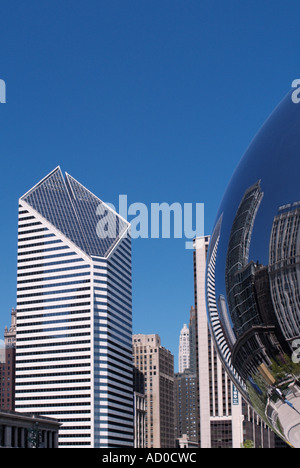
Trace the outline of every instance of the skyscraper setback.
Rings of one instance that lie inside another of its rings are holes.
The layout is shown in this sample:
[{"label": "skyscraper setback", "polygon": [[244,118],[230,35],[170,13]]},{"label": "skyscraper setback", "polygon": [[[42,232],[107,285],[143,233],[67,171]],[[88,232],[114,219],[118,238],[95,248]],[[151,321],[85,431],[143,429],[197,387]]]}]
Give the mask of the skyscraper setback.
[{"label": "skyscraper setback", "polygon": [[16,354],[16,410],[20,412],[34,412],[57,419],[62,423],[59,439],[59,447],[133,447],[132,352],[131,246],[130,225],[122,218],[68,174],[64,178],[59,166],[23,196],[19,199],[18,256]]}]

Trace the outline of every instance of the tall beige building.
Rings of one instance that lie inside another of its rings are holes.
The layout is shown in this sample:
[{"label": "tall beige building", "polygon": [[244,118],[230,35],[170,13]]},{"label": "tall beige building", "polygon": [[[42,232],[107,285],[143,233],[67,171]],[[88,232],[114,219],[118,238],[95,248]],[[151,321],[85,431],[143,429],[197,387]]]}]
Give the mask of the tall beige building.
[{"label": "tall beige building", "polygon": [[174,357],[170,351],[161,346],[161,342],[160,337],[156,334],[147,335],[137,334],[133,336],[133,362],[135,370],[134,377],[140,381],[135,383],[135,387],[138,388],[144,387],[146,399],[146,413],[145,448],[171,448],[175,447],[174,421]]},{"label": "tall beige building", "polygon": [[197,350],[199,389],[200,435],[200,448],[239,448],[243,442],[242,409],[242,402],[223,367],[216,351],[210,332],[207,319],[206,302],[205,276],[206,268],[206,260],[209,244],[210,236],[196,238],[194,241],[194,270],[195,292],[195,306],[197,314]]},{"label": "tall beige building", "polygon": [[189,334],[189,330],[186,324],[185,323],[182,329],[181,329],[179,341],[179,350],[178,357],[179,369],[179,373],[183,373],[185,369],[189,369],[190,365],[190,345]]},{"label": "tall beige building", "polygon": [[[240,448],[247,439],[253,441],[255,448],[274,448],[276,441],[274,434],[246,403],[229,377],[218,355],[215,344],[212,338],[207,318],[205,277],[206,273],[206,260],[208,252],[210,236],[194,238],[194,267],[195,301],[197,335],[196,346],[197,352],[196,356],[198,375],[199,415],[200,421],[199,428],[201,448]],[[225,298],[221,297],[219,301],[219,307],[223,309],[223,302]],[[223,326],[226,326],[226,314],[223,314],[224,320]]]}]

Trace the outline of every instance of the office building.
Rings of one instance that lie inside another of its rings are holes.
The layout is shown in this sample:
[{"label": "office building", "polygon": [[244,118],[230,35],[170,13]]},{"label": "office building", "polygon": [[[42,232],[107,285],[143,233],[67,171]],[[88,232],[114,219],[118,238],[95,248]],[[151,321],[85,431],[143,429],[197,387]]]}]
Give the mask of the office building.
[{"label": "office building", "polygon": [[181,329],[179,341],[179,350],[178,357],[179,369],[179,373],[185,372],[184,371],[184,370],[189,368],[190,366],[190,347],[189,334],[189,330],[186,324],[185,323],[182,329]]},{"label": "office building", "polygon": [[59,166],[19,199],[17,294],[16,359],[16,378],[15,407],[18,412],[33,412],[59,420],[62,424],[59,434],[59,447],[71,448],[116,447],[133,447],[132,330],[131,267],[131,252],[130,225],[94,195],[68,174],[64,177]]},{"label": "office building", "polygon": [[184,437],[188,442],[198,446],[198,441],[199,437],[198,432],[198,421],[197,388],[197,378],[196,374],[192,374],[188,368],[182,373],[175,373],[174,390],[175,412],[175,436],[177,443]]},{"label": "office building", "polygon": [[235,334],[238,337],[248,330],[251,326],[260,325],[261,320],[257,309],[253,285],[256,266],[254,262],[249,262],[249,252],[252,233],[256,216],[263,197],[263,193],[260,186],[260,180],[246,190],[239,206],[233,223],[228,245],[226,261],[226,268],[225,275],[228,306],[232,321]]},{"label": "office building", "polygon": [[[189,345],[189,355],[187,359],[189,363],[189,367],[180,372],[175,374],[174,388],[175,404],[175,436],[177,446],[181,446],[187,443],[189,447],[199,447],[199,417],[198,394],[197,360],[196,357],[197,337],[196,328],[196,314],[195,307],[192,306],[190,310],[189,331],[188,337]],[[186,332],[186,324],[181,333]]]},{"label": "office building", "polygon": [[[220,360],[216,345],[223,346],[227,350],[235,340],[234,334],[229,335],[230,342],[223,341],[224,331],[228,326],[229,318],[223,296],[218,303],[222,306],[221,321],[212,315],[211,320],[215,320],[212,326],[219,330],[220,340],[218,344],[213,340],[207,318],[206,305],[205,277],[206,261],[210,239],[208,236],[194,239],[194,270],[195,292],[195,306],[197,314],[197,345],[198,355],[199,397],[200,433],[199,441],[201,448],[240,448],[246,439],[251,439],[256,447],[270,448],[275,446],[275,436],[266,425],[249,407],[232,381],[227,371]],[[213,281],[212,275],[209,282]]]},{"label": "office building", "polygon": [[260,180],[251,186],[245,191],[234,218],[229,239],[226,261],[225,278],[228,307],[224,295],[220,295],[218,301],[218,316],[221,320],[222,330],[230,351],[232,364],[235,369],[239,369],[239,374],[243,381],[247,382],[248,377],[255,374],[257,366],[264,365],[268,367],[272,366],[272,362],[278,360],[278,356],[282,356],[285,351],[286,345],[275,314],[270,292],[268,270],[258,262],[249,261],[249,251],[255,221],[263,196],[260,186]]},{"label": "office building", "polygon": [[15,407],[15,374],[16,332],[16,310],[12,308],[11,317],[11,327],[5,327],[4,336],[4,341],[3,356],[0,360],[0,410],[14,411]]},{"label": "office building", "polygon": [[134,448],[145,448],[145,440],[146,418],[146,405],[145,394],[137,393],[139,392],[134,392]]},{"label": "office building", "polygon": [[133,361],[135,370],[134,374],[139,381],[135,388],[144,385],[146,401],[146,419],[145,442],[146,448],[171,448],[175,447],[174,427],[174,357],[170,351],[161,346],[161,341],[159,336],[155,334],[149,335],[137,334],[133,336]]},{"label": "office building", "polygon": [[270,241],[269,254],[269,269],[270,287],[272,299],[277,319],[286,341],[292,350],[293,341],[299,339],[300,333],[299,307],[300,287],[300,261],[299,257],[300,247],[300,237],[299,233],[300,219],[300,202],[294,202],[296,203],[285,205],[279,208],[278,213],[275,217],[273,222]]},{"label": "office building", "polygon": [[197,372],[197,326],[196,311],[194,306],[191,306],[190,312],[189,329],[189,342],[190,354],[189,358],[190,362],[189,369],[192,374],[196,374]]}]

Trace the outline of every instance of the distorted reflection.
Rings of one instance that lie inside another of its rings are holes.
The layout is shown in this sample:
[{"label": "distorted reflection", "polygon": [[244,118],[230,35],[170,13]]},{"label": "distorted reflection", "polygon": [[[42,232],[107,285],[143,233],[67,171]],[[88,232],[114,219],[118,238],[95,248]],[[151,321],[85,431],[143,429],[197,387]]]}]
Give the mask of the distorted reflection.
[{"label": "distorted reflection", "polygon": [[300,188],[298,184],[300,143],[300,107],[295,106],[288,95],[270,117],[248,149],[230,184],[222,202],[211,240],[207,262],[207,299],[209,322],[219,353],[233,380],[248,401],[275,432],[294,447],[300,447],[300,226]]}]

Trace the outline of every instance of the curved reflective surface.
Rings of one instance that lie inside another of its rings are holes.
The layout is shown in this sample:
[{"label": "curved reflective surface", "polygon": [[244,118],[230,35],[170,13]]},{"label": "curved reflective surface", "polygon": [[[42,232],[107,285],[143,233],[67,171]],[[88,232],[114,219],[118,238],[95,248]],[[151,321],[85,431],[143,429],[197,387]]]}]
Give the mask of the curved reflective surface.
[{"label": "curved reflective surface", "polygon": [[208,318],[213,337],[221,358],[235,384],[260,416],[277,434],[294,447],[300,447],[300,153],[300,104],[293,104],[290,92],[274,111],[249,146],[230,182],[220,207],[211,239],[207,261],[206,281]]}]

